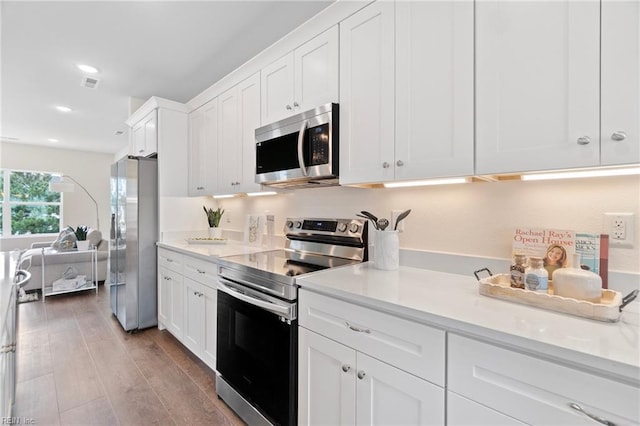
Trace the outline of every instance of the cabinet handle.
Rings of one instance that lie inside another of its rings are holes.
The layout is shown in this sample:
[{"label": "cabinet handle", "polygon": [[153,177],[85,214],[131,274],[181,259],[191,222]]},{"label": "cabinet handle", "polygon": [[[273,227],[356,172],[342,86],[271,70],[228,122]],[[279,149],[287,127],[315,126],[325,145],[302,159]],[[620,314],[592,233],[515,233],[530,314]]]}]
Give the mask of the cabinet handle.
[{"label": "cabinet handle", "polygon": [[573,409],[581,413],[598,422],[607,426],[616,426],[616,424],[607,420],[603,418],[589,413],[583,410],[583,409],[579,404],[572,402],[567,405]]},{"label": "cabinet handle", "polygon": [[145,151],[141,149],[142,150],[137,151],[140,153],[143,153]]},{"label": "cabinet handle", "polygon": [[588,136],[582,136],[577,139],[577,143],[580,145],[586,145],[590,143],[591,141],[590,137]]},{"label": "cabinet handle", "polygon": [[356,327],[352,325],[347,321],[345,323],[347,327],[353,331],[358,332],[370,334],[372,330]]},{"label": "cabinet handle", "polygon": [[397,160],[396,164],[398,167],[402,167],[404,164],[402,160]]},{"label": "cabinet handle", "polygon": [[615,141],[622,141],[627,138],[625,137],[627,136],[625,132],[623,131],[616,131],[611,135],[611,139]]},{"label": "cabinet handle", "polygon": [[205,274],[207,272],[196,268],[197,272],[201,274]]},{"label": "cabinet handle", "polygon": [[290,105],[286,105],[286,109],[289,110],[293,109],[292,108]]},{"label": "cabinet handle", "polygon": [[389,168],[390,166],[391,165],[387,162],[383,162],[382,167],[385,168]]},{"label": "cabinet handle", "polygon": [[170,277],[164,276],[163,279],[169,281],[172,279]]},{"label": "cabinet handle", "polygon": [[347,372],[349,371],[351,367],[349,365],[345,364],[346,365],[342,365],[342,370],[343,372]]},{"label": "cabinet handle", "polygon": [[362,370],[361,370],[357,372],[357,377],[362,380],[365,376],[365,372]]},{"label": "cabinet handle", "polygon": [[203,190],[205,188],[201,186],[199,186],[195,189],[199,190]]},{"label": "cabinet handle", "polygon": [[240,182],[237,182],[236,180],[235,185],[240,185]]},{"label": "cabinet handle", "polygon": [[293,105],[294,107],[298,107],[300,105],[296,102],[298,101],[294,101]]},{"label": "cabinet handle", "polygon": [[174,262],[173,261],[173,259],[169,258],[167,258],[166,261],[170,263]]}]

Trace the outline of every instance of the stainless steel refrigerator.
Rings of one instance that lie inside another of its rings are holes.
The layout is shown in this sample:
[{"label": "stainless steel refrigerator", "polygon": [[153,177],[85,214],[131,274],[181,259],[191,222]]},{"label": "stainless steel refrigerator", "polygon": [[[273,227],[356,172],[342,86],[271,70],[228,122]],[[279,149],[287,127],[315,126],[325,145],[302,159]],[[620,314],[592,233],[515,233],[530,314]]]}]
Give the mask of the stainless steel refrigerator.
[{"label": "stainless steel refrigerator", "polygon": [[111,165],[111,214],[109,286],[111,310],[126,331],[146,328],[157,325],[156,243],[158,234],[158,203],[157,160],[152,158],[126,157]]}]

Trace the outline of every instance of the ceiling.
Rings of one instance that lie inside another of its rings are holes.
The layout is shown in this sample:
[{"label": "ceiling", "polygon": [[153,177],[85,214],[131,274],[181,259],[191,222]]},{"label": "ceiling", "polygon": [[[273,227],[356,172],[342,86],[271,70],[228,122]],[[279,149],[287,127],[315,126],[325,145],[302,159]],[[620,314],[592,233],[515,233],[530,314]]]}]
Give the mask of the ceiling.
[{"label": "ceiling", "polygon": [[[156,96],[180,102],[186,102],[329,5],[334,0],[256,1],[4,1],[0,3],[1,32],[0,117],[0,136],[2,141],[108,153],[116,153],[128,144],[126,121],[131,97],[143,100]],[[95,89],[81,87],[81,81],[87,74],[77,69],[76,64],[90,64],[100,71],[93,76],[100,81]],[[55,105],[69,106],[73,111],[64,114],[56,110]]]}]

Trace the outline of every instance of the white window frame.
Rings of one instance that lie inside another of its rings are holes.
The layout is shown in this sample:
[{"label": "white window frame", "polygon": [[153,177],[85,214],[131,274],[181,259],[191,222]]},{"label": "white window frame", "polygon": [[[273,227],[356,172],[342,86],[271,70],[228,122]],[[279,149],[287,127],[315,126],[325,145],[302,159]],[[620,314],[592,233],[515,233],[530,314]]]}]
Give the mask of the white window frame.
[{"label": "white window frame", "polygon": [[[63,227],[63,210],[64,194],[60,193],[60,202],[22,202],[10,201],[10,177],[13,172],[28,173],[39,173],[54,176],[62,176],[62,173],[57,172],[26,170],[3,168],[3,177],[2,181],[4,196],[3,200],[0,202],[2,210],[2,234],[0,234],[0,238],[6,239],[9,238],[22,238],[30,236],[44,236],[57,235]],[[58,231],[53,233],[12,235],[11,208],[16,205],[37,206],[59,205],[60,214]]]}]

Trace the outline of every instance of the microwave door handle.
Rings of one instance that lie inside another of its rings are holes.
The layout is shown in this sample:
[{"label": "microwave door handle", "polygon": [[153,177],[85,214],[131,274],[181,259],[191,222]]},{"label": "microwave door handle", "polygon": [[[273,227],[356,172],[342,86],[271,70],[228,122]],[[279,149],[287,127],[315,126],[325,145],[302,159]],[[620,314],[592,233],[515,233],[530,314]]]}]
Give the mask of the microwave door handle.
[{"label": "microwave door handle", "polygon": [[303,123],[299,132],[298,141],[298,158],[300,166],[303,176],[307,176],[308,175],[305,163],[304,162],[303,146],[305,133],[308,126],[308,120],[305,120]]}]

